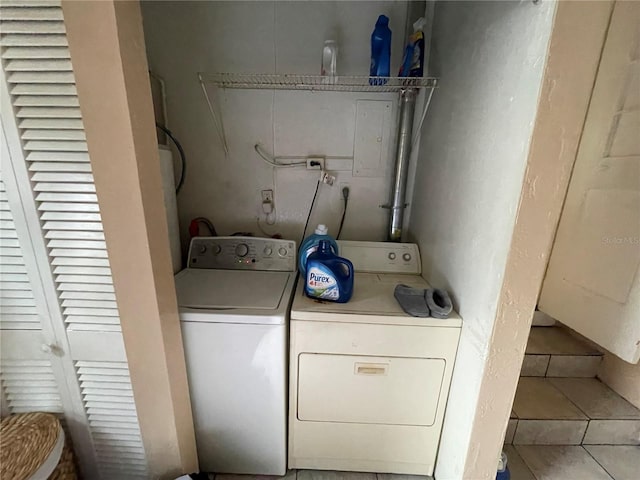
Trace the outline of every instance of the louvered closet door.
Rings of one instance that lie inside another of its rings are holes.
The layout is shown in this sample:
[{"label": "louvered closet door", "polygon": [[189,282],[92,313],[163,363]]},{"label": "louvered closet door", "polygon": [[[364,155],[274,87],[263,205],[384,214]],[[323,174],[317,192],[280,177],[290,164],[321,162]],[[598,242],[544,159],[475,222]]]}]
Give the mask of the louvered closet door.
[{"label": "louvered closet door", "polygon": [[31,203],[24,208],[32,210],[32,227],[38,229],[39,243],[34,241],[40,263],[46,264],[51,298],[60,313],[60,327],[64,333],[68,351],[60,352],[72,362],[74,369],[72,381],[78,389],[99,477],[104,479],[147,478],[147,468],[131,386],[104,236],[69,53],[61,8],[57,2],[2,2],[0,8],[2,23],[1,45],[3,69],[2,114],[14,169],[17,176],[23,175],[18,187],[27,192]]}]

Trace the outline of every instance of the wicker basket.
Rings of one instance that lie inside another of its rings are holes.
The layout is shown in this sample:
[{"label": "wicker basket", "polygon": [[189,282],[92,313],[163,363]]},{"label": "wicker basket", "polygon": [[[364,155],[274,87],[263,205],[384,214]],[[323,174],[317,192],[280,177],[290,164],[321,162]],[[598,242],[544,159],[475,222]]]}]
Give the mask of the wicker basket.
[{"label": "wicker basket", "polygon": [[[45,413],[26,413],[13,415],[2,420],[0,430],[0,479],[5,480],[27,480],[37,473],[41,476],[44,468],[43,464],[57,461],[57,465],[53,469],[47,479],[52,480],[77,480],[73,454],[68,441],[64,442],[64,432],[59,421],[54,415]],[[65,443],[60,453],[60,442]],[[57,460],[51,456],[58,456]]]}]

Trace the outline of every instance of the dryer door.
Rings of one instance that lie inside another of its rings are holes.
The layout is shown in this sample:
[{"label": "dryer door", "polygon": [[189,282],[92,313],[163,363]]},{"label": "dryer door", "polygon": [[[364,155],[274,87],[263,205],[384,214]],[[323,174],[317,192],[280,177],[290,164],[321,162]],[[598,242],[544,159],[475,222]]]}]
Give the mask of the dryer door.
[{"label": "dryer door", "polygon": [[302,421],[427,426],[434,424],[445,368],[445,359],[367,356],[304,353],[299,355],[298,400],[297,418]]}]

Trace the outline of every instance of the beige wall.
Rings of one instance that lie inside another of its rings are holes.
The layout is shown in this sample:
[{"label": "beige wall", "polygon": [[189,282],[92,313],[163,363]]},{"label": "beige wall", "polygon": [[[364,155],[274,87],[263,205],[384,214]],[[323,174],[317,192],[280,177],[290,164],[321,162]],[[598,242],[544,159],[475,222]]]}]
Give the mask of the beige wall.
[{"label": "beige wall", "polygon": [[495,478],[495,460],[487,455],[487,445],[502,445],[529,333],[534,307],[537,300],[576,154],[611,13],[612,2],[559,2],[553,28],[543,85],[514,230],[489,351],[474,421],[464,478]]},{"label": "beige wall", "polygon": [[[451,56],[456,60],[442,76],[442,84],[434,100],[421,147],[422,167],[418,168],[413,212],[422,211],[422,216],[412,218],[413,237],[420,243],[427,280],[451,289],[465,321],[435,476],[442,480],[495,478],[496,465],[516,388],[533,313],[578,146],[611,9],[611,2],[561,2],[556,6],[547,2],[547,10],[528,2],[505,6],[482,2],[474,5],[441,4],[436,10],[434,33],[434,55]],[[451,11],[461,9],[449,26],[437,13],[443,9]],[[464,27],[480,29],[485,22],[492,28],[475,33]],[[473,45],[465,50],[465,40]],[[471,58],[463,56],[470,48]]]},{"label": "beige wall", "polygon": [[[499,450],[501,421],[487,429],[497,431],[493,444],[484,442],[482,455],[488,460],[473,471],[467,461],[467,451],[473,448],[472,435],[494,323],[530,144],[555,10],[553,1],[535,5],[530,2],[437,2],[432,33],[431,71],[440,78],[422,133],[409,228],[409,240],[419,243],[423,264],[423,275],[432,285],[449,289],[464,321],[436,469],[437,479],[478,478],[495,472]],[[505,361],[520,365],[516,349],[501,352]],[[508,406],[501,406],[508,418]],[[479,476],[466,475],[470,470]]]},{"label": "beige wall", "polygon": [[197,470],[195,441],[170,255],[154,120],[139,2],[90,2],[62,1],[64,18],[102,219],[142,437],[152,478],[169,478]]},{"label": "beige wall", "polygon": [[640,409],[640,364],[630,364],[620,359],[616,356],[610,353],[605,353],[603,360],[598,373],[598,377],[605,383],[631,403]]}]

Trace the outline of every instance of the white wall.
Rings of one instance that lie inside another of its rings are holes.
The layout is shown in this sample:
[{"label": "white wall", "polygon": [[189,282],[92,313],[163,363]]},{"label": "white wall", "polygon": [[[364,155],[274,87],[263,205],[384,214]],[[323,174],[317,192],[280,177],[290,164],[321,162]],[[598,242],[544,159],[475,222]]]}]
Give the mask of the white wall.
[{"label": "white wall", "polygon": [[447,480],[462,478],[473,420],[476,413],[477,399],[494,323],[526,162],[555,7],[552,1],[535,5],[531,2],[443,2],[436,4],[431,56],[431,72],[441,78],[423,132],[415,183],[409,236],[421,246],[424,277],[434,285],[447,288],[453,295],[455,304],[464,322],[436,471],[436,479]]},{"label": "white wall", "polygon": [[230,153],[226,158],[197,80],[197,72],[274,73],[319,73],[322,44],[337,29],[339,45],[338,74],[368,74],[371,32],[379,13],[388,14],[393,35],[392,70],[399,66],[406,34],[407,1],[355,2],[147,2],[142,4],[146,40],[150,69],[165,79],[169,126],[184,146],[188,159],[188,170],[185,184],[178,201],[183,241],[189,220],[197,216],[209,217],[222,235],[246,230],[257,233],[256,218],[260,211],[260,190],[275,189],[277,224],[263,227],[266,231],[299,240],[308,211],[318,175],[305,169],[281,169],[275,172],[256,155],[252,146],[258,141],[277,155],[303,155],[354,156],[355,99],[392,100],[391,138],[387,155],[387,170],[384,176],[373,178],[352,176],[350,171],[339,172],[336,187],[322,186],[311,223],[326,222],[335,235],[342,211],[341,184],[348,183],[351,188],[351,198],[342,239],[385,240],[388,211],[378,207],[388,201],[395,132],[396,95],[234,90],[221,91],[219,97]]}]

